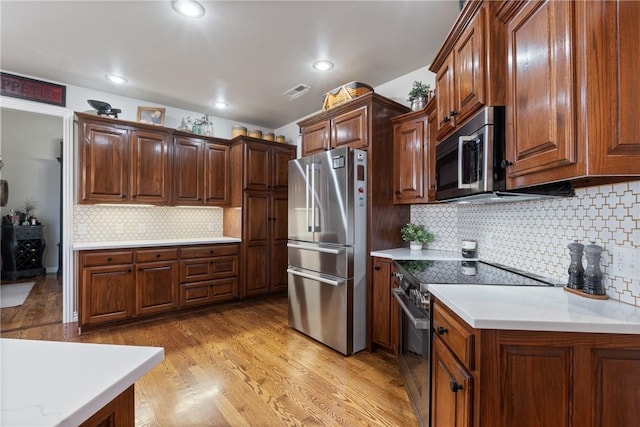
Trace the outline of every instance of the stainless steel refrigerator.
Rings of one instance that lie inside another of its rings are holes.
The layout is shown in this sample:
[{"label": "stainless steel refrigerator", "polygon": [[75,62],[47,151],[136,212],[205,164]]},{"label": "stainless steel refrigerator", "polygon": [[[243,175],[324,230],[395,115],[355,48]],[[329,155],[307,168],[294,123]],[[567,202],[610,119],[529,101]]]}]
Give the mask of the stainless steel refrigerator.
[{"label": "stainless steel refrigerator", "polygon": [[346,147],[329,151],[289,161],[288,270],[288,320],[290,326],[318,341],[346,355],[360,351],[366,347],[366,266],[367,152]]}]

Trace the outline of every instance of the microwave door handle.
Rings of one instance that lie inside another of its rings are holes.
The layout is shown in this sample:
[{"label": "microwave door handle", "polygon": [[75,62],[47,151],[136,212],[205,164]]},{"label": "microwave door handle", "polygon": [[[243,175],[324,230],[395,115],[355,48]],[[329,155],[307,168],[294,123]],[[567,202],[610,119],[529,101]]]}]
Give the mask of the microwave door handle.
[{"label": "microwave door handle", "polygon": [[458,176],[458,189],[469,189],[473,188],[472,184],[463,184],[463,169],[464,159],[463,152],[465,143],[471,141],[475,140],[475,136],[460,136],[458,144],[458,166],[457,170]]}]

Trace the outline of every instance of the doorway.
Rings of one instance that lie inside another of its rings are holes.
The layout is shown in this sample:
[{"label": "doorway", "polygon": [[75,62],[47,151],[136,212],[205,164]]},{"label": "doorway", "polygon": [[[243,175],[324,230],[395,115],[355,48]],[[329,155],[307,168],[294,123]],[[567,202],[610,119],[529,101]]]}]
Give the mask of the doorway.
[{"label": "doorway", "polygon": [[[57,269],[51,273],[54,280],[44,280],[49,288],[57,286],[61,280],[62,292],[62,323],[77,321],[77,311],[75,305],[75,297],[72,248],[73,200],[73,111],[64,108],[17,99],[5,97],[0,97],[3,114],[7,109],[11,115],[19,112],[45,116],[49,119],[53,118],[57,121],[60,131],[58,133],[65,142],[62,146],[62,150],[57,146],[57,155],[70,161],[62,160],[62,226],[60,230],[60,220],[53,228],[59,229],[59,236],[55,237],[62,242],[60,246],[63,273],[62,277],[56,277]],[[58,241],[47,242],[49,255],[56,257],[55,266],[58,267]],[[3,146],[8,141],[0,141],[0,153],[3,153]],[[59,181],[55,181],[59,184],[56,193],[60,196]],[[60,211],[59,203],[54,210]],[[29,176],[28,171],[23,171],[24,175]],[[60,304],[53,304],[59,310]],[[46,266],[54,261],[46,261]],[[59,172],[60,165],[56,164]],[[10,195],[12,186],[10,182]],[[5,207],[11,209],[9,204]],[[36,277],[30,280],[35,281]],[[54,156],[54,161],[58,161]],[[50,278],[49,274],[46,278]]]}]

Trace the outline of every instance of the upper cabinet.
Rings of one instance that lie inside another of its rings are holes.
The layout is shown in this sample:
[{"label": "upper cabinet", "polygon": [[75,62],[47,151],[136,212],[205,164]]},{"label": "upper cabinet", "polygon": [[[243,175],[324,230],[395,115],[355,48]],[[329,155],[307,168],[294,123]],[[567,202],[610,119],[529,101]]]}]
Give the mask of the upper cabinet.
[{"label": "upper cabinet", "polygon": [[629,54],[636,51],[640,35],[640,3],[624,1],[599,1],[579,2],[530,1],[504,3],[497,13],[507,30],[508,63],[507,88],[507,158],[512,164],[508,169],[509,186],[513,188],[560,180],[610,176],[640,176],[640,106],[637,101],[640,91],[636,75],[640,65],[640,55]]},{"label": "upper cabinet", "polygon": [[[343,146],[366,150],[370,143],[370,131],[373,100],[377,108],[384,105],[385,98],[373,93],[369,93],[298,123],[302,137],[302,156],[305,156]],[[384,115],[394,115],[391,111],[397,111],[399,104],[391,103],[386,108],[389,112]]]},{"label": "upper cabinet", "polygon": [[104,203],[127,203],[168,204],[170,189],[170,157],[169,134],[161,130],[134,127],[84,114],[77,113],[77,129],[79,160],[78,199],[79,204]]},{"label": "upper cabinet", "polygon": [[495,10],[497,2],[486,2],[469,0],[430,67],[436,73],[437,113],[437,135],[440,140],[450,133],[484,105],[503,105],[505,94],[503,77],[506,64],[506,58],[504,50],[504,26],[495,19]]}]

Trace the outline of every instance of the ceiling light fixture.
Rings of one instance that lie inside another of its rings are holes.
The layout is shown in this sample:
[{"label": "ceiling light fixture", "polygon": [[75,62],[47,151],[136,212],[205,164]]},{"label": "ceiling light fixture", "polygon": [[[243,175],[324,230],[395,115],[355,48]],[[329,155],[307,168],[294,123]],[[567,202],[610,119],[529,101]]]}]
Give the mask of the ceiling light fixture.
[{"label": "ceiling light fixture", "polygon": [[199,2],[192,0],[173,0],[172,5],[173,9],[179,14],[185,17],[194,18],[198,18],[204,16],[205,10],[203,6]]},{"label": "ceiling light fixture", "polygon": [[319,60],[315,62],[314,62],[312,66],[315,70],[322,71],[326,71],[331,70],[334,66],[333,62],[332,62],[328,60]]},{"label": "ceiling light fixture", "polygon": [[107,74],[106,73],[105,78],[111,82],[117,84],[123,84],[128,82],[128,80],[124,77],[119,75],[113,74]]},{"label": "ceiling light fixture", "polygon": [[228,107],[229,105],[228,103],[221,101],[217,101],[213,104],[215,108],[220,109],[224,109]]}]

